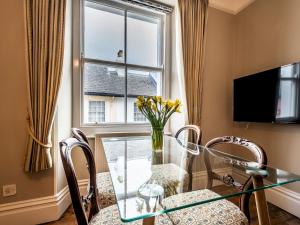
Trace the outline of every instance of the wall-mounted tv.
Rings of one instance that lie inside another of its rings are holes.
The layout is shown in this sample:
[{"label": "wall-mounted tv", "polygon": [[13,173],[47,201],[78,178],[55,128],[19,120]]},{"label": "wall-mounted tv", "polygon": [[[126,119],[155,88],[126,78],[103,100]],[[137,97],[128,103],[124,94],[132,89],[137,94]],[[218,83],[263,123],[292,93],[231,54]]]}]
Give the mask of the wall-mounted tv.
[{"label": "wall-mounted tv", "polygon": [[276,68],[243,77],[238,78],[234,80],[234,108],[233,113],[234,121],[243,122],[255,122],[278,123],[300,123],[300,61],[299,63],[289,64]]}]

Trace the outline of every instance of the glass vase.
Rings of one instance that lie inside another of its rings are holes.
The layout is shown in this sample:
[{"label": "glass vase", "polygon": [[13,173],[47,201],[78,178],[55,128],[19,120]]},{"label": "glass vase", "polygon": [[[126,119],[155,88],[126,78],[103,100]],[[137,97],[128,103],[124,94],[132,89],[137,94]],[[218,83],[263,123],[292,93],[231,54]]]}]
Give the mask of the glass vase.
[{"label": "glass vase", "polygon": [[151,135],[152,141],[152,147],[153,151],[162,151],[163,147],[164,133],[164,128],[160,127],[152,127],[152,131]]}]

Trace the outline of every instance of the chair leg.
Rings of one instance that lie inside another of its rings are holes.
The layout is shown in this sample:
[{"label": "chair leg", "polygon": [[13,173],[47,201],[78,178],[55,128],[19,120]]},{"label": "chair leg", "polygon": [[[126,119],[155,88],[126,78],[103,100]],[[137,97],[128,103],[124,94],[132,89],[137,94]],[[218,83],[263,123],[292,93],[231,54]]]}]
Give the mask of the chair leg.
[{"label": "chair leg", "polygon": [[[260,190],[255,192],[254,191],[256,205],[257,209],[258,219],[259,221],[259,225],[271,225],[269,215],[267,203],[264,190]],[[254,188],[264,187],[263,186],[263,178],[260,176],[253,176],[252,179]]]},{"label": "chair leg", "polygon": [[[252,193],[246,193],[240,196],[240,207],[241,211],[245,214],[250,224],[251,220],[250,211],[249,205],[250,207],[250,200]],[[254,189],[253,188],[253,185],[251,177],[249,177],[247,181],[245,183],[243,187],[243,191],[250,190]]]},{"label": "chair leg", "polygon": [[143,225],[154,225],[155,221],[155,217],[151,217],[143,219]]}]

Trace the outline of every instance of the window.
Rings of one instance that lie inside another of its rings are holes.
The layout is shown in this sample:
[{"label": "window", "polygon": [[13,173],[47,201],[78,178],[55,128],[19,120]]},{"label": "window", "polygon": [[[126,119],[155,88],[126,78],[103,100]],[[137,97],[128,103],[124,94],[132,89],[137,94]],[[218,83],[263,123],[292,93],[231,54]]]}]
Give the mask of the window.
[{"label": "window", "polygon": [[134,115],[133,115],[135,123],[136,122],[146,122],[147,119],[146,118],[141,112],[138,108],[136,103],[134,103]]},{"label": "window", "polygon": [[98,123],[105,122],[105,102],[103,101],[89,101],[88,118],[88,122],[91,123]]},{"label": "window", "polygon": [[296,120],[298,117],[299,113],[298,109],[299,99],[300,89],[299,91],[300,75],[300,68],[299,64],[289,64],[291,65],[287,65],[280,68],[279,86],[278,95],[277,108],[276,119],[279,120],[283,120],[292,119]]},{"label": "window", "polygon": [[[133,7],[127,4],[123,4],[112,1],[93,1],[85,0],[83,6],[84,11],[82,19],[83,32],[81,36],[82,37],[81,56],[82,67],[81,71],[82,81],[82,118],[83,124],[100,123],[146,123],[147,121],[139,111],[134,103],[138,95],[148,96],[163,95],[163,84],[165,68],[164,61],[165,50],[164,39],[164,34],[165,14],[144,9]],[[97,101],[91,101],[91,99],[97,99]],[[100,111],[94,112],[96,108]]]}]

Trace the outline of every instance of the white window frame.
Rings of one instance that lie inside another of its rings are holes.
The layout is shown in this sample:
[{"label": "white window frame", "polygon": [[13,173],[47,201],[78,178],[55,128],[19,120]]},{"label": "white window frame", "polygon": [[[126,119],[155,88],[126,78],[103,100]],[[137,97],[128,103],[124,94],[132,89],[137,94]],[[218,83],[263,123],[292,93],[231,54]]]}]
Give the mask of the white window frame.
[{"label": "white window frame", "polygon": [[[131,123],[130,122],[124,123],[109,123],[91,124],[83,122],[83,84],[82,86],[83,78],[82,72],[83,72],[82,50],[83,46],[83,14],[84,0],[74,0],[73,3],[73,73],[73,126],[79,127],[90,134],[94,134],[98,132],[133,131],[132,130],[144,132],[150,130],[150,123],[137,123],[139,122]],[[155,11],[153,11],[143,7],[133,6],[129,4],[118,3],[112,0],[94,0],[94,2],[98,2],[102,4],[108,4],[114,7],[125,7],[129,10],[135,12],[145,14],[149,13],[149,15],[154,14],[158,15],[159,14],[164,18],[162,28],[162,43],[164,44],[164,48],[162,48],[161,57],[163,58],[162,65],[159,71],[161,72],[161,93],[164,98],[169,98],[170,94],[170,81],[171,49],[171,14],[166,14]],[[127,64],[127,68],[138,69],[144,69],[150,71],[158,71],[158,69],[154,67]],[[114,62],[99,60],[99,63],[106,65],[119,65],[124,66],[125,63]],[[126,115],[127,111],[128,110],[124,110]],[[124,52],[126,51],[126,47],[125,46]]]}]

